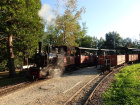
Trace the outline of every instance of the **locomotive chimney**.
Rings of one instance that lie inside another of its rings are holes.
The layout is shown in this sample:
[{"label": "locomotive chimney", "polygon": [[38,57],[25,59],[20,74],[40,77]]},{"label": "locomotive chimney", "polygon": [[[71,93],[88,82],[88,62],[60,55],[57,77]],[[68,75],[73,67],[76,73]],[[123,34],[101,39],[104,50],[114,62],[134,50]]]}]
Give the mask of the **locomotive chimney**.
[{"label": "locomotive chimney", "polygon": [[42,47],[42,42],[39,42],[39,53],[41,53]]}]

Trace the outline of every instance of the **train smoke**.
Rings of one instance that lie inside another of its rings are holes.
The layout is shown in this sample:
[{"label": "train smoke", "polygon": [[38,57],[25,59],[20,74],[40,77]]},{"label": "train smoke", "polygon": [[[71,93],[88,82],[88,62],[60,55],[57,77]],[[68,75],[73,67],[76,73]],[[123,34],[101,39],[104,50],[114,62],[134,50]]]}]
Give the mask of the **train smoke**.
[{"label": "train smoke", "polygon": [[54,18],[55,17],[52,11],[52,7],[48,4],[44,4],[44,6],[43,4],[41,8],[38,12],[38,16],[39,14],[40,18],[42,18],[44,22],[42,23],[45,23],[50,24]]},{"label": "train smoke", "polygon": [[[56,76],[55,74],[55,77],[59,77],[62,76],[63,73],[65,69],[64,64],[65,51],[61,49],[62,50],[58,53],[57,54],[58,59],[57,57],[57,63],[56,68],[56,70],[59,65],[60,69],[61,72],[58,72]],[[57,67],[57,65],[58,65],[58,66]]]}]

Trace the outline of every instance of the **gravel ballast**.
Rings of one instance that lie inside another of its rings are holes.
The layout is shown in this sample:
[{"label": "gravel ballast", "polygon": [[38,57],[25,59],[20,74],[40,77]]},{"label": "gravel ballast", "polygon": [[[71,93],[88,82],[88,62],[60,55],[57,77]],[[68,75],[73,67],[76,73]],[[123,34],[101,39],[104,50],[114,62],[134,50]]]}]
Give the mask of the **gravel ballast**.
[{"label": "gravel ballast", "polygon": [[97,69],[97,68],[92,67],[88,67],[83,69],[78,70],[68,73],[65,74],[60,77],[55,78],[51,79],[49,79],[45,81],[35,84],[34,84],[23,89],[20,89],[16,91],[1,97],[0,98],[0,105],[60,105],[67,101],[73,94],[77,91],[85,84],[93,78],[100,74],[99,73]]}]

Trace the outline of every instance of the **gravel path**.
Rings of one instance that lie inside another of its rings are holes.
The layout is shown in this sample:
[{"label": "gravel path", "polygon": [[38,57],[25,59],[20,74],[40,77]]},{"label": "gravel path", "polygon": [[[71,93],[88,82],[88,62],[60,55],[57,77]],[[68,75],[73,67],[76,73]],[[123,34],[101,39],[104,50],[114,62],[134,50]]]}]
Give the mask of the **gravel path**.
[{"label": "gravel path", "polygon": [[60,77],[47,80],[40,83],[34,84],[30,86],[23,89],[18,90],[10,94],[6,95],[2,97],[0,97],[0,105],[61,105],[65,102],[79,89],[86,83],[92,79],[94,77],[98,75],[99,75],[97,68],[92,67],[88,67],[88,68],[81,69],[76,71],[65,74]]}]

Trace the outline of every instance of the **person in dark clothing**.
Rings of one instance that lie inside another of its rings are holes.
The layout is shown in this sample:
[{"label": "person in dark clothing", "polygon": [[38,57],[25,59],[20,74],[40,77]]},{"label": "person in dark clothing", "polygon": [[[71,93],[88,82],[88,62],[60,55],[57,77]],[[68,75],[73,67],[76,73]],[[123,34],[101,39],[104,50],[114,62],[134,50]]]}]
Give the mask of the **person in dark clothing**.
[{"label": "person in dark clothing", "polygon": [[98,59],[97,55],[94,55],[94,56],[95,68],[97,68],[98,63]]}]

